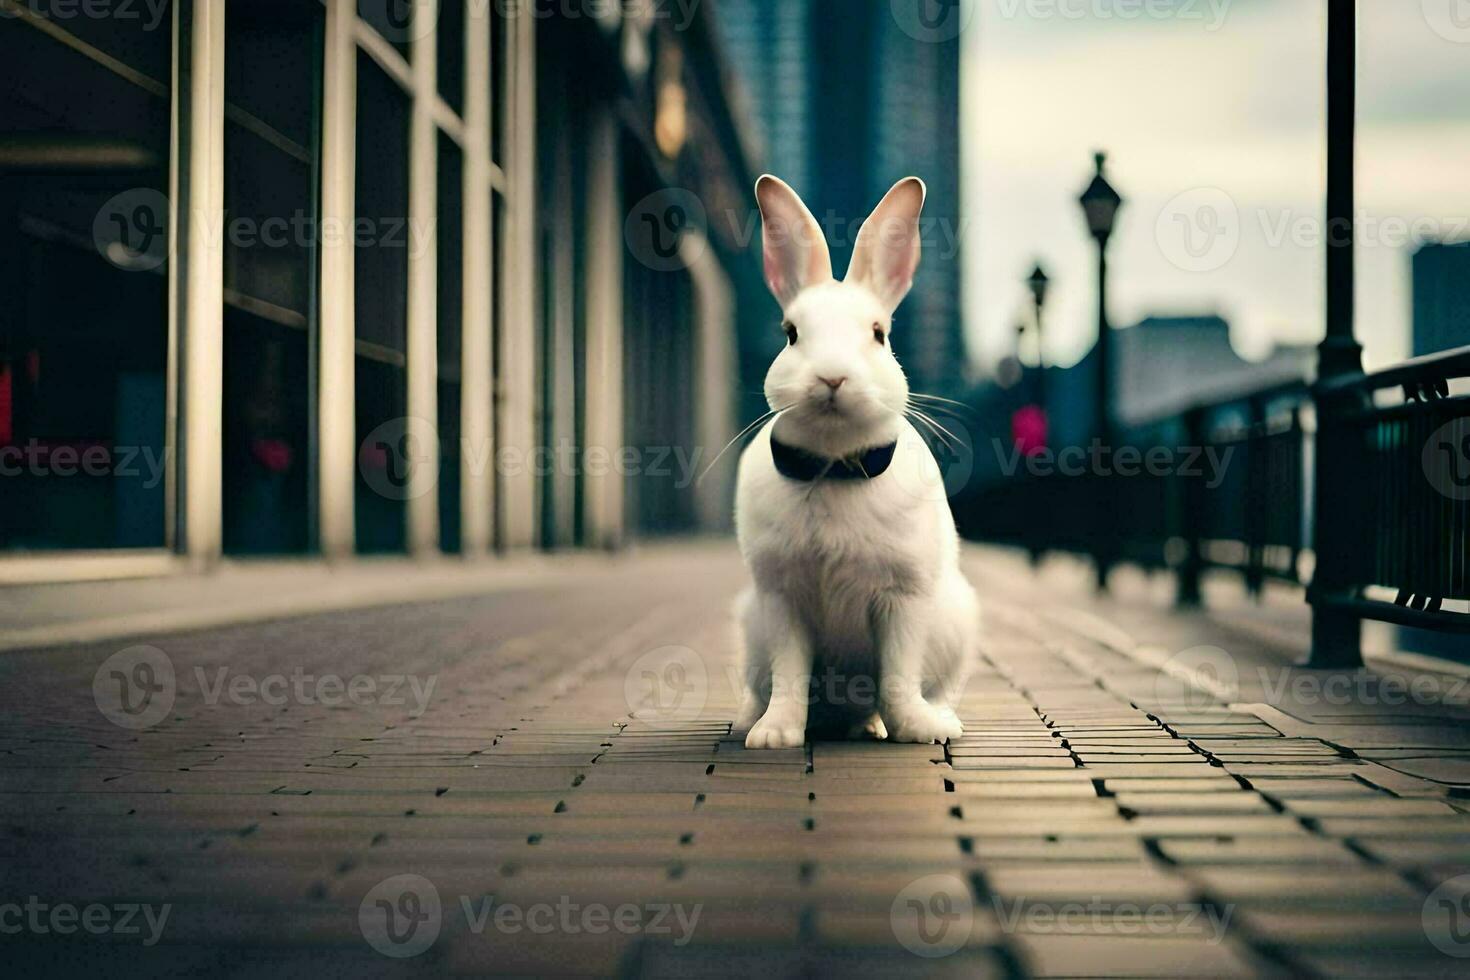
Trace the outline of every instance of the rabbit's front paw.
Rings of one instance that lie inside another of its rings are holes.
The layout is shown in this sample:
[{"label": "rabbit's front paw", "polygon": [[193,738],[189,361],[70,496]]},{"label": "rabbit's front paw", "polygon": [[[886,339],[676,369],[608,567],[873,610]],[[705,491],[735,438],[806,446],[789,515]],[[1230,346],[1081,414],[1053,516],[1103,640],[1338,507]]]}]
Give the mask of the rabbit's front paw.
[{"label": "rabbit's front paw", "polygon": [[885,713],[891,739],[900,742],[931,744],[959,738],[963,735],[963,727],[958,718],[953,712],[936,708],[925,701],[898,709],[891,709]]},{"label": "rabbit's front paw", "polygon": [[799,747],[805,743],[805,720],[786,712],[769,710],[750,730],[745,741],[745,748],[750,749],[773,749]]}]

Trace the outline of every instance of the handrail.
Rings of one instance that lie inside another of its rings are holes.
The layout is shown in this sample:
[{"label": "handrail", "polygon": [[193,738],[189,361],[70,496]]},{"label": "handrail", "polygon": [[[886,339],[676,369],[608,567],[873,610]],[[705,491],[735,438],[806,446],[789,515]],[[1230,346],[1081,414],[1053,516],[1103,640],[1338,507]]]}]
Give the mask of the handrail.
[{"label": "handrail", "polygon": [[1311,384],[1304,378],[1293,378],[1264,387],[1241,387],[1232,392],[1181,403],[1157,414],[1151,415],[1129,424],[1129,428],[1141,429],[1179,420],[1192,413],[1212,411],[1235,405],[1247,405],[1254,402],[1263,402],[1294,395],[1306,396],[1311,391]]},{"label": "handrail", "polygon": [[1439,380],[1470,377],[1470,345],[1414,358],[1389,368],[1371,373],[1353,373],[1319,381],[1314,387],[1315,392],[1322,395],[1334,395],[1356,392],[1367,393],[1388,388],[1423,383],[1426,379]]}]

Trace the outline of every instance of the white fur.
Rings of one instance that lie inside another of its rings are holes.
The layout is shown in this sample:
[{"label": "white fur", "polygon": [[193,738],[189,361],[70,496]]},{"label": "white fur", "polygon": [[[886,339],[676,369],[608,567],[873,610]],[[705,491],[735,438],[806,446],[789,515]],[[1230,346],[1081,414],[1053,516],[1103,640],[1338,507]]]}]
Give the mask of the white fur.
[{"label": "white fur", "polygon": [[[979,611],[975,593],[959,571],[957,535],[939,469],[926,443],[903,416],[908,397],[907,383],[886,339],[894,310],[907,292],[919,257],[917,226],[924,185],[912,178],[895,186],[863,227],[846,282],[834,281],[820,229],[792,190],[775,178],[763,177],[757,187],[766,229],[766,276],[798,341],[784,349],[769,369],[764,391],[776,417],[759,432],[741,456],[736,499],[736,535],[754,582],[736,604],[745,655],[746,702],[738,728],[748,728],[747,748],[773,748],[803,745],[812,700],[850,716],[853,734],[929,743],[960,736],[962,727],[954,709],[978,641]],[[870,480],[796,482],[779,475],[771,458],[771,436],[828,457],[850,457],[897,439],[897,448],[887,473]],[[846,379],[835,389],[822,379]],[[787,234],[771,234],[778,220]]]}]

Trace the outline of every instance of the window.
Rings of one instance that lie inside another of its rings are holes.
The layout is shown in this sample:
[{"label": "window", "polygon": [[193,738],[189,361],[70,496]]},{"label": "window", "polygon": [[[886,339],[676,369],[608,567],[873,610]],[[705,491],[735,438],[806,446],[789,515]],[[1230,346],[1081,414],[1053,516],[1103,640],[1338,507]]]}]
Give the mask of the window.
[{"label": "window", "polygon": [[323,15],[319,5],[275,0],[257,0],[227,7],[225,185],[223,499],[224,549],[232,553],[295,553],[308,549],[312,452],[314,293],[318,231],[314,184],[320,159],[315,81],[320,75]]},{"label": "window", "polygon": [[406,468],[412,455],[422,452],[406,429],[407,276],[412,234],[408,210],[408,152],[411,99],[367,54],[358,54],[356,189],[357,217],[354,228],[356,336],[356,421],[360,460],[355,507],[357,547],[363,553],[398,551],[405,549]]},{"label": "window", "polygon": [[0,358],[0,550],[100,549],[162,547],[166,542],[167,443],[165,433],[168,350],[168,200],[172,11],[167,3],[152,17],[101,20],[39,15],[28,9],[0,19],[0,102],[6,107],[0,121],[0,267]]}]

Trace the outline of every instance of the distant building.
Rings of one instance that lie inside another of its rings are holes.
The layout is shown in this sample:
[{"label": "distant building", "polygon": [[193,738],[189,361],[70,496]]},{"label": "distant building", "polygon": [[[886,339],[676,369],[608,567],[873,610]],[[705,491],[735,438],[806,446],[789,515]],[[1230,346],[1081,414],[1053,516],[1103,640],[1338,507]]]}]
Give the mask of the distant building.
[{"label": "distant building", "polygon": [[795,187],[828,231],[836,274],[843,275],[860,222],[895,181],[913,173],[928,185],[923,241],[925,251],[913,291],[899,313],[893,346],[915,390],[943,394],[962,390],[967,360],[961,315],[959,148],[960,39],[919,39],[901,23],[891,0],[846,0],[842,3],[814,3],[809,0],[721,0],[715,11],[732,63],[739,74],[768,167]]},{"label": "distant building", "polygon": [[1419,249],[1412,258],[1413,352],[1416,356],[1470,345],[1470,243],[1430,244]]},{"label": "distant building", "polygon": [[1310,346],[1278,347],[1267,359],[1256,363],[1243,360],[1231,346],[1228,323],[1219,316],[1196,317],[1147,317],[1131,328],[1114,331],[1115,359],[1114,400],[1116,421],[1129,425],[1172,414],[1195,403],[1224,400],[1250,391],[1309,377],[1316,362],[1316,349]]},{"label": "distant building", "polygon": [[[1113,331],[1114,374],[1113,385],[1114,421],[1126,429],[1180,413],[1196,403],[1222,400],[1291,381],[1311,378],[1315,363],[1315,349],[1308,346],[1282,346],[1261,363],[1243,360],[1230,344],[1228,322],[1217,316],[1198,317],[1149,317],[1132,327]],[[1034,369],[1027,370],[1018,383],[1005,390],[993,385],[984,386],[968,399],[982,420],[987,439],[1009,431],[1009,419],[1018,408],[1036,401],[1044,389],[1048,421],[1047,443],[1053,448],[1086,444],[1097,432],[1094,415],[1096,372],[1095,346],[1079,363],[1067,368],[1047,368],[1043,387]],[[986,469],[977,461],[977,473]]]}]

